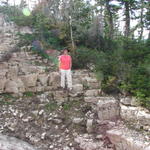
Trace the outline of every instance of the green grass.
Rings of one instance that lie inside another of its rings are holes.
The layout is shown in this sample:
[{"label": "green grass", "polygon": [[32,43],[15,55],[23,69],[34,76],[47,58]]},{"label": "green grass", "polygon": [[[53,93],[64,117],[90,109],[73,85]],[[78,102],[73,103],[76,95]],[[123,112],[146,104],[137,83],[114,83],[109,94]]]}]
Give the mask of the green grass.
[{"label": "green grass", "polygon": [[33,97],[34,95],[34,93],[32,92],[25,92],[23,95],[26,97]]},{"label": "green grass", "polygon": [[51,102],[45,105],[45,109],[48,111],[55,111],[58,107],[57,103],[53,102]]},{"label": "green grass", "polygon": [[13,102],[18,98],[16,97],[15,97],[10,94],[1,94],[0,97],[0,105],[9,105],[13,104]]}]

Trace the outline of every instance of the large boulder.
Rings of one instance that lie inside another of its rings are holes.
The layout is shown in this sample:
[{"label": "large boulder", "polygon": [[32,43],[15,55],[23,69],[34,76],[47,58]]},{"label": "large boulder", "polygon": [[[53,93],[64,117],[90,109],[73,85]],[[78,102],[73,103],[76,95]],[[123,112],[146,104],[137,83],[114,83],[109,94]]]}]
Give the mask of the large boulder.
[{"label": "large boulder", "polygon": [[5,88],[5,92],[8,93],[14,93],[15,94],[19,92],[17,83],[15,81],[9,80],[7,82],[6,80]]},{"label": "large boulder", "polygon": [[6,78],[2,78],[4,79],[0,79],[0,93],[3,92],[5,86],[6,80]]},{"label": "large boulder", "polygon": [[41,85],[46,86],[48,81],[48,75],[46,74],[41,74],[39,75],[38,76],[38,80],[40,81]]},{"label": "large boulder", "polygon": [[3,150],[37,150],[35,148],[27,143],[16,138],[7,136],[0,134],[0,149]]},{"label": "large boulder", "polygon": [[91,89],[93,90],[88,90],[85,92],[85,96],[88,97],[92,97],[99,96],[101,92],[101,90],[97,89]]},{"label": "large boulder", "polygon": [[136,125],[137,128],[149,128],[149,132],[150,130],[150,115],[149,111],[148,111],[145,109],[140,107],[136,107],[130,106],[121,105],[121,113],[120,111],[121,118],[131,123]]},{"label": "large boulder", "polygon": [[119,106],[117,100],[116,100],[112,97],[100,97],[100,98],[97,104],[97,109],[96,107],[98,114],[98,116],[99,120],[104,121],[104,120],[108,120],[117,119],[119,116]]},{"label": "large boulder", "polygon": [[107,135],[110,140],[115,146],[116,150],[148,150],[150,149],[149,142],[145,140],[145,137],[136,132],[132,133],[133,132],[128,130],[128,129],[119,128],[117,129],[118,128],[110,130],[107,131]]},{"label": "large boulder", "polygon": [[48,81],[50,86],[54,87],[52,88],[54,89],[58,89],[56,88],[60,87],[60,74],[57,72],[53,72],[49,74],[49,81]]},{"label": "large boulder", "polygon": [[20,77],[23,82],[26,88],[27,87],[35,87],[36,85],[38,74],[28,74],[30,75],[25,75]]}]

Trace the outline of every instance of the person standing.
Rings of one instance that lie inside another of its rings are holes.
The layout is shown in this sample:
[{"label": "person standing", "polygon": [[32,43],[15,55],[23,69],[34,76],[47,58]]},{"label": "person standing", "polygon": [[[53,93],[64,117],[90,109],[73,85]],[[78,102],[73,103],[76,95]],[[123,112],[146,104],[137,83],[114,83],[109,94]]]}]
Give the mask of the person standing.
[{"label": "person standing", "polygon": [[[61,54],[59,57],[59,69],[61,76],[61,86],[64,90],[66,87],[70,92],[72,89],[72,76],[71,72],[72,64],[72,59],[70,55],[68,54],[68,50],[67,49],[63,50],[62,56]],[[67,84],[67,87],[66,86]]]}]

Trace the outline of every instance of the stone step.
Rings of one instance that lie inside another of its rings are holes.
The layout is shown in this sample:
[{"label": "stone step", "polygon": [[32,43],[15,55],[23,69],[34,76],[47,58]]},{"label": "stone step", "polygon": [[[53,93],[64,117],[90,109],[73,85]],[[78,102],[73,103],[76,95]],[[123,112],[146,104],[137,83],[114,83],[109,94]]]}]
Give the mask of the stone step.
[{"label": "stone step", "polygon": [[107,131],[107,135],[111,142],[115,145],[116,149],[117,150],[150,150],[150,138],[149,140],[148,136],[142,134],[133,130],[128,129],[126,126],[120,126],[116,127],[113,127],[115,128]]}]

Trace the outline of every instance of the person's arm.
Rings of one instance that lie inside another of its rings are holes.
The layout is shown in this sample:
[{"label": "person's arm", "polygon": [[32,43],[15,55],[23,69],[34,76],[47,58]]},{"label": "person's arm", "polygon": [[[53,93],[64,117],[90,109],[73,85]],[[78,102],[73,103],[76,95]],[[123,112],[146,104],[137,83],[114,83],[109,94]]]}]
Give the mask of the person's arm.
[{"label": "person's arm", "polygon": [[60,58],[62,56],[59,56],[58,59],[58,71],[60,71],[60,67],[61,63]]},{"label": "person's arm", "polygon": [[70,69],[72,69],[72,57],[70,55]]}]

